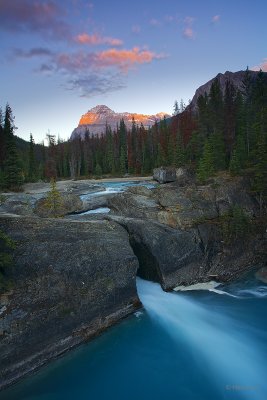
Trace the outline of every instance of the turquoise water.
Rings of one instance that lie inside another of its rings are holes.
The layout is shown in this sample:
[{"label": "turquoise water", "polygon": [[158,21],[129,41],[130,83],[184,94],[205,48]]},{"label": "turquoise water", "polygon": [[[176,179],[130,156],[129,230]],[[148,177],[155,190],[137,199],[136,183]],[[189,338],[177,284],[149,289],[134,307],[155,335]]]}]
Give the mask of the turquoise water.
[{"label": "turquoise water", "polygon": [[89,194],[84,194],[79,197],[83,200],[84,200],[91,197],[108,194],[115,193],[119,193],[123,192],[128,188],[134,186],[144,186],[148,188],[149,189],[155,188],[155,184],[145,181],[120,181],[112,182],[108,181],[110,182],[103,182],[100,184],[103,188],[103,191],[93,192],[87,193]]},{"label": "turquoise water", "polygon": [[267,396],[267,369],[266,365],[267,343],[267,286],[252,277],[230,285],[218,287],[219,293],[208,291],[197,291],[173,293],[164,293],[158,284],[148,282],[138,279],[138,291],[145,309],[112,328],[92,342],[82,346],[44,368],[35,375],[0,393],[0,400],[57,400],[76,399],[101,400],[152,399],[211,400],[230,399],[265,400]]}]

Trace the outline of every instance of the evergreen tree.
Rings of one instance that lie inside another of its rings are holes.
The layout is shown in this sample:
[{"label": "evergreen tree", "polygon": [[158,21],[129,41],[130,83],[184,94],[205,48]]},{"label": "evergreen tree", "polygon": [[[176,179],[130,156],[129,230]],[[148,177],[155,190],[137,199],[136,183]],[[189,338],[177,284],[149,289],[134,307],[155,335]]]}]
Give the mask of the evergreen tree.
[{"label": "evergreen tree", "polygon": [[156,161],[157,167],[160,167],[166,165],[166,161],[164,152],[162,147],[160,143],[158,143],[157,154],[157,163]]},{"label": "evergreen tree", "polygon": [[219,132],[215,132],[215,133],[211,135],[209,140],[210,142],[213,154],[214,166],[215,170],[224,170],[226,166],[225,153],[225,146],[222,134]]},{"label": "evergreen tree", "polygon": [[178,131],[178,133],[176,139],[175,153],[175,157],[174,164],[176,167],[180,167],[184,165],[185,161],[185,155],[184,148],[181,135]]},{"label": "evergreen tree", "polygon": [[126,154],[125,147],[123,146],[121,146],[120,153],[120,174],[123,175],[126,173]]},{"label": "evergreen tree", "polygon": [[36,161],[34,151],[34,140],[32,134],[30,134],[29,154],[28,173],[28,180],[31,182],[36,180],[37,176],[36,165]]},{"label": "evergreen tree", "polygon": [[185,110],[186,106],[183,100],[184,99],[181,99],[180,104],[180,113],[181,113]]},{"label": "evergreen tree", "polygon": [[177,100],[175,100],[173,110],[173,116],[175,116],[179,114],[180,112],[179,106]]},{"label": "evergreen tree", "polygon": [[236,90],[233,84],[228,80],[225,85],[224,102],[224,137],[226,145],[226,151],[227,159],[229,160],[231,154],[234,146],[236,133]]},{"label": "evergreen tree", "polygon": [[2,173],[4,168],[5,154],[5,139],[4,130],[3,119],[2,110],[0,107],[0,170]]},{"label": "evergreen tree", "polygon": [[259,135],[256,148],[256,158],[255,156],[256,162],[254,168],[253,190],[257,193],[260,207],[260,212],[262,213],[264,201],[266,200],[267,192],[267,151],[266,138],[266,134],[263,133]]},{"label": "evergreen tree", "polygon": [[102,169],[99,163],[96,164],[95,173],[96,177],[100,178],[102,175]]},{"label": "evergreen tree", "polygon": [[57,176],[56,159],[56,150],[57,152],[55,135],[51,135],[49,131],[46,135],[46,136],[48,143],[48,148],[46,153],[45,166],[45,175],[49,180],[53,179],[55,180]]},{"label": "evergreen tree", "polygon": [[14,135],[14,120],[10,106],[7,103],[5,114],[4,130],[6,143],[6,156],[4,168],[4,183],[7,188],[13,190],[20,190],[23,181],[22,172],[17,151]]},{"label": "evergreen tree", "polygon": [[237,137],[236,140],[236,148],[235,146],[237,156],[240,166],[240,168],[244,168],[246,165],[247,158],[246,145],[245,138],[241,132]]},{"label": "evergreen tree", "polygon": [[106,130],[107,148],[107,164],[108,172],[114,174],[115,172],[115,164],[114,155],[113,142],[113,138],[111,128],[108,126],[106,126]]},{"label": "evergreen tree", "polygon": [[235,148],[232,152],[232,153],[229,165],[229,169],[230,173],[232,176],[237,175],[240,173],[241,169],[240,161],[237,152]]},{"label": "evergreen tree", "polygon": [[213,151],[212,146],[209,140],[206,140],[204,148],[203,156],[200,160],[199,165],[197,171],[197,177],[201,183],[204,183],[207,179],[213,175],[215,170],[214,165],[214,155]]},{"label": "evergreen tree", "polygon": [[3,119],[2,110],[0,107],[0,189],[4,187],[4,170],[5,152],[5,147],[4,132]]},{"label": "evergreen tree", "polygon": [[242,82],[242,88],[241,92],[243,96],[244,100],[244,107],[243,114],[245,122],[245,129],[246,146],[247,158],[249,158],[251,149],[251,145],[252,117],[252,92],[253,84],[252,80],[251,73],[247,67],[244,78]]},{"label": "evergreen tree", "polygon": [[211,124],[211,130],[215,133],[217,133],[222,134],[224,125],[223,116],[223,97],[221,88],[220,83],[218,78],[216,78],[212,84],[211,87],[209,95],[209,101],[208,105],[209,109],[209,117]]},{"label": "evergreen tree", "polygon": [[197,101],[198,109],[198,131],[199,137],[200,135],[203,140],[203,142],[210,134],[212,130],[211,125],[211,123],[209,111],[209,99],[207,94],[205,91],[205,96],[201,95],[199,96]]},{"label": "evergreen tree", "polygon": [[63,204],[63,200],[61,195],[57,188],[56,184],[56,180],[53,178],[51,178],[50,183],[50,190],[45,200],[45,208],[47,208],[51,213],[54,218],[60,217],[62,212],[61,212]]}]

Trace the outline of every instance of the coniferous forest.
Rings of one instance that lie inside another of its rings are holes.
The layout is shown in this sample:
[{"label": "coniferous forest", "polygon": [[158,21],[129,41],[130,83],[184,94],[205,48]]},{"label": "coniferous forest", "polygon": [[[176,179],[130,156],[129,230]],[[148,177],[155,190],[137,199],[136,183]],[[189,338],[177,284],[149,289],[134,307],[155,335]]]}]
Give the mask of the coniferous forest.
[{"label": "coniferous forest", "polygon": [[122,119],[114,132],[108,125],[101,136],[92,136],[87,131],[83,140],[62,141],[53,135],[47,134],[48,146],[35,145],[32,133],[28,144],[14,135],[15,127],[11,108],[8,104],[0,118],[0,184],[2,189],[19,189],[22,183],[43,180],[72,178],[73,179],[107,176],[142,175],[150,175],[154,167],[167,166],[179,167],[186,165],[196,172],[199,182],[203,183],[219,171],[229,171],[233,176],[248,172],[253,175],[255,191],[263,194],[266,190],[267,151],[266,147],[267,125],[267,76],[261,70],[254,80],[247,69],[242,83],[242,89],[238,90],[231,82],[227,82],[223,92],[218,79],[214,80],[209,93],[199,96],[196,110],[189,106],[179,108],[176,101],[174,107],[174,115],[170,118],[161,120],[149,129],[137,125],[133,118],[131,130],[127,130],[125,123]]}]

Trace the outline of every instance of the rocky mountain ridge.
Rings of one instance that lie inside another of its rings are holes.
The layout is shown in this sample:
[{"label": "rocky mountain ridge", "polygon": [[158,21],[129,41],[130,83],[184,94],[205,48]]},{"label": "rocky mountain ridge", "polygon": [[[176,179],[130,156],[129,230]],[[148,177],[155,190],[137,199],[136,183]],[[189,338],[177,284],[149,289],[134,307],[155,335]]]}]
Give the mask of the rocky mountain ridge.
[{"label": "rocky mountain ridge", "polygon": [[[223,93],[224,93],[227,81],[229,81],[233,84],[235,88],[242,91],[243,87],[243,82],[247,71],[241,71],[233,72],[227,71],[224,73],[220,73],[210,80],[198,88],[195,93],[190,104],[190,108],[195,112],[197,108],[197,103],[198,97],[202,95],[209,94],[212,85],[216,78],[217,80],[218,78]],[[250,71],[250,76],[252,81],[255,81],[259,71]],[[263,72],[263,73],[267,80],[267,73]]]},{"label": "rocky mountain ridge", "polygon": [[128,129],[131,128],[133,117],[137,125],[143,124],[146,129],[153,125],[157,121],[161,120],[164,116],[169,117],[170,115],[166,113],[162,112],[158,113],[154,115],[149,115],[134,113],[125,112],[121,113],[117,113],[105,105],[98,105],[91,109],[86,113],[81,116],[79,123],[77,128],[75,128],[71,135],[71,140],[79,137],[83,138],[87,130],[94,135],[98,135],[105,132],[106,126],[107,123],[113,131],[117,126],[119,124],[121,119],[123,119]]}]

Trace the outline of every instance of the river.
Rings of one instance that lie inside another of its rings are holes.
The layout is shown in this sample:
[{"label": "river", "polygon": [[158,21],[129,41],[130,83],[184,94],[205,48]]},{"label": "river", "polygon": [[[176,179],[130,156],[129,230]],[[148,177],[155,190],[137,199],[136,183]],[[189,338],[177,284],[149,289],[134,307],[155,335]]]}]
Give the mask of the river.
[{"label": "river", "polygon": [[267,396],[267,369],[266,365],[267,343],[267,286],[256,279],[251,273],[247,278],[215,289],[165,293],[158,284],[137,278],[138,293],[144,308],[89,343],[80,347],[42,369],[35,375],[25,379],[16,385],[0,393],[0,400],[65,400],[69,399],[90,400],[144,400],[178,399],[183,400],[234,400],[238,399],[253,400],[265,400]]}]

